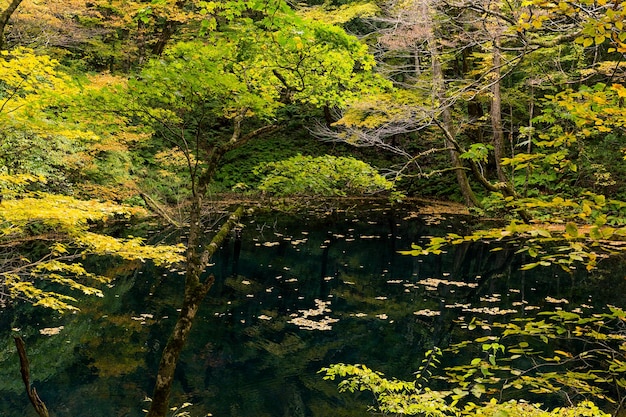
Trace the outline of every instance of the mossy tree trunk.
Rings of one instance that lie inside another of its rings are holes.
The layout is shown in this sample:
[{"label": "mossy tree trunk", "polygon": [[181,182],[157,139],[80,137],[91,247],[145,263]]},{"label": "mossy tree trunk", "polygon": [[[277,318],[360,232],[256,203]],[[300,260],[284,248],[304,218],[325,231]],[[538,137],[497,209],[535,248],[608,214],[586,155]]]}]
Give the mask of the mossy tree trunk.
[{"label": "mossy tree trunk", "polygon": [[162,353],[152,398],[151,406],[146,417],[165,417],[169,408],[169,400],[174,378],[174,374],[178,360],[188,338],[195,317],[199,307],[216,279],[211,275],[202,280],[202,275],[211,257],[217,250],[238,222],[243,213],[243,207],[237,208],[207,246],[203,246],[201,240],[201,221],[200,217],[202,205],[201,195],[196,193],[193,198],[190,216],[189,236],[187,252],[184,301],[173,331]]}]

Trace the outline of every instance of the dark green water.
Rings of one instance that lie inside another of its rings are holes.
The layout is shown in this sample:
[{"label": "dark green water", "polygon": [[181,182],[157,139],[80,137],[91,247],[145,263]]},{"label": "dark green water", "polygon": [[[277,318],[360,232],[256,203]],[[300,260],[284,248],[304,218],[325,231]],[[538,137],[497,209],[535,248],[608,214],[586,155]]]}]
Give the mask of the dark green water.
[{"label": "dark green water", "polygon": [[[454,248],[442,257],[416,258],[397,254],[425,236],[461,231],[468,225],[462,217],[431,216],[405,219],[406,215],[378,207],[367,213],[334,213],[323,218],[270,215],[263,220],[247,221],[241,241],[231,240],[214,260],[212,271],[218,277],[199,315],[177,371],[175,406],[190,401],[192,415],[264,417],[269,416],[363,416],[370,397],[338,394],[335,384],[322,380],[319,369],[336,362],[363,363],[392,377],[411,378],[427,349],[463,340],[466,333],[453,322],[460,317],[487,317],[497,311],[500,321],[556,308],[590,310],[609,304],[624,306],[624,268],[618,263],[606,264],[592,274],[583,273],[572,275],[553,269],[518,270],[522,261],[510,251],[491,252],[488,246],[479,244]],[[142,416],[143,400],[151,391],[159,356],[171,329],[182,292],[182,276],[176,271],[164,271],[153,267],[119,264],[102,259],[91,261],[94,267],[118,277],[103,299],[81,301],[81,313],[64,317],[25,307],[9,308],[0,314],[3,345],[0,354],[0,417],[34,416],[21,384],[18,361],[10,331],[18,327],[27,344],[35,385],[55,417]],[[40,329],[63,327],[58,335],[41,335]]]}]

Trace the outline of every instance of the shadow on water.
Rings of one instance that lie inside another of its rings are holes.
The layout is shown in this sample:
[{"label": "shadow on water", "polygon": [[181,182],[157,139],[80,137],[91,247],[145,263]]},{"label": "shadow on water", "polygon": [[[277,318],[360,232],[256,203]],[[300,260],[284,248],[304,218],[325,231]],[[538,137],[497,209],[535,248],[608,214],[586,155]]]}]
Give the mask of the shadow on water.
[{"label": "shadow on water", "polygon": [[[199,315],[177,371],[175,405],[191,402],[193,415],[238,416],[362,416],[372,398],[340,395],[332,382],[323,381],[318,369],[336,362],[362,363],[396,378],[412,378],[425,350],[461,341],[467,334],[456,324],[459,317],[497,317],[501,320],[530,315],[545,309],[592,309],[610,303],[624,306],[623,264],[614,264],[593,273],[568,274],[558,269],[519,270],[522,261],[512,248],[494,252],[485,243],[452,247],[444,256],[416,258],[397,254],[425,237],[468,228],[467,218],[432,216],[409,218],[380,208],[366,213],[334,213],[326,217],[274,215],[252,220],[224,246],[211,269],[218,277]],[[166,341],[180,303],[183,278],[179,270],[164,271],[147,264],[139,268],[92,259],[93,265],[118,277],[103,300],[84,299],[79,315],[63,317],[27,307],[4,310],[0,317],[6,345],[0,353],[0,416],[12,417],[32,415],[19,378],[19,368],[8,330],[19,327],[27,340],[35,383],[43,399],[58,417],[142,416],[142,400],[150,392],[161,349]],[[63,327],[57,335],[43,336],[39,329]]]}]

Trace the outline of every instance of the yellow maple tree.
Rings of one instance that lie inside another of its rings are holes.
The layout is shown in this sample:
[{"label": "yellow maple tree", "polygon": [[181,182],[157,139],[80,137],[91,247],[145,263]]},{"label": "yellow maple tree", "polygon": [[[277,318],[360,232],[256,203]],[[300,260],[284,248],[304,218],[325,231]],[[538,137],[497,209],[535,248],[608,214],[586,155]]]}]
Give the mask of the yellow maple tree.
[{"label": "yellow maple tree", "polygon": [[[0,280],[4,295],[14,299],[24,299],[38,305],[59,310],[76,310],[76,299],[59,291],[63,287],[90,295],[102,296],[102,291],[95,285],[111,281],[110,277],[101,276],[87,271],[80,260],[90,255],[113,256],[128,260],[150,260],[159,265],[168,265],[183,261],[183,245],[146,245],[143,239],[137,237],[117,238],[93,231],[96,226],[145,214],[142,209],[94,200],[79,200],[72,197],[45,193],[27,193],[25,198],[3,200],[0,204],[0,257],[3,261],[0,270]],[[41,289],[37,282],[45,282],[56,285],[59,290]],[[0,180],[22,183],[26,180],[4,176]],[[33,244],[37,245],[38,251],[31,251]],[[38,253],[34,259],[30,253]]]},{"label": "yellow maple tree", "polygon": [[[130,260],[151,260],[157,264],[172,264],[182,260],[182,246],[158,246],[146,245],[142,239],[134,237],[116,238],[99,232],[105,224],[147,214],[144,210],[111,202],[92,199],[82,200],[53,191],[46,169],[46,163],[65,163],[74,159],[76,165],[89,166],[89,160],[86,156],[111,151],[124,151],[124,143],[119,144],[111,138],[118,132],[114,129],[107,135],[96,134],[95,131],[105,132],[114,121],[107,119],[95,121],[83,114],[80,122],[73,118],[69,102],[84,89],[58,69],[58,62],[47,56],[38,55],[31,49],[19,48],[10,51],[3,51],[0,56],[0,126],[6,134],[5,142],[12,140],[30,150],[42,142],[51,146],[50,151],[58,150],[57,160],[45,161],[38,166],[18,159],[24,155],[15,155],[11,146],[0,148],[0,261],[0,291],[6,298],[27,300],[39,305],[59,310],[76,310],[75,298],[64,293],[67,288],[91,295],[103,295],[96,285],[110,280],[86,270],[81,261],[88,255],[113,256]],[[127,141],[137,140],[141,135],[129,131]],[[101,87],[98,83],[111,81],[97,80],[91,88],[97,89]]]}]

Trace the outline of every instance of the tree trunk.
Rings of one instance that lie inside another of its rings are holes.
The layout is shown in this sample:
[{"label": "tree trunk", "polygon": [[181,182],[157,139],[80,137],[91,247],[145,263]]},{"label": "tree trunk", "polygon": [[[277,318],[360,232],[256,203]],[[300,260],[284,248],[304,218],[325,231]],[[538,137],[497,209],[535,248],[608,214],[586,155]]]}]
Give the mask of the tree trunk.
[{"label": "tree trunk", "polygon": [[163,26],[155,44],[152,49],[152,54],[157,56],[161,56],[168,42],[171,38],[174,33],[177,26],[176,22],[168,20]]},{"label": "tree trunk", "polygon": [[8,7],[0,14],[0,50],[6,50],[6,44],[5,31],[9,21],[11,17],[23,0],[12,0]]},{"label": "tree trunk", "polygon": [[201,243],[201,194],[195,193],[191,206],[189,238],[187,248],[187,258],[184,301],[173,331],[163,351],[160,362],[150,408],[146,417],[165,417],[169,409],[169,400],[174,378],[174,373],[181,353],[185,345],[198,309],[214,282],[213,274],[203,281],[201,277],[211,257],[217,250],[239,220],[243,213],[243,207],[239,207],[230,217],[207,246],[203,247]]},{"label": "tree trunk", "polygon": [[[175,33],[177,28],[181,23],[174,20],[167,19],[163,24],[159,35],[155,44],[152,49],[152,53],[157,56],[161,56],[167,44]],[[186,2],[185,0],[177,0],[175,5],[178,9],[182,11],[185,6]]]},{"label": "tree trunk", "polygon": [[493,73],[494,79],[491,88],[491,102],[490,115],[492,128],[494,152],[497,177],[499,182],[507,183],[508,179],[504,172],[501,162],[505,155],[504,135],[502,125],[501,92],[501,52],[498,38],[495,38],[493,46]]},{"label": "tree trunk", "polygon": [[[469,207],[476,207],[480,206],[480,203],[476,197],[472,189],[467,175],[457,151],[453,146],[452,143],[446,140],[446,147],[450,148],[449,152],[452,164],[455,168],[457,182],[459,186],[466,205]],[[444,125],[451,133],[453,128],[452,123],[452,119],[450,114],[450,110],[446,108],[443,112],[443,117]]]},{"label": "tree trunk", "polygon": [[[526,153],[530,155],[532,151],[532,142],[531,137],[533,129],[534,107],[534,100],[535,102],[534,93],[534,85],[530,82],[530,90],[529,115],[529,133],[527,140]],[[530,164],[526,168],[526,172],[523,191],[522,195],[527,198],[530,176],[532,172]]]},{"label": "tree trunk", "polygon": [[434,96],[442,108],[443,127],[450,135],[444,135],[446,147],[450,148],[449,152],[452,164],[455,168],[457,181],[466,205],[471,207],[474,206],[481,206],[472,189],[456,148],[453,143],[449,140],[449,136],[453,136],[454,131],[452,118],[449,106],[445,102],[445,89],[443,72],[436,45],[434,40],[429,40],[429,47],[431,55]]},{"label": "tree trunk", "polygon": [[165,417],[169,408],[169,399],[173,383],[175,370],[181,353],[185,345],[193,323],[196,314],[201,303],[211,286],[214,280],[213,275],[206,280],[204,284],[194,289],[186,287],[184,301],[174,329],[162,353],[151,405],[147,417]]},{"label": "tree trunk", "polygon": [[[500,192],[504,195],[514,197],[516,200],[519,196],[512,187],[512,186],[509,182],[505,182],[497,184],[492,184],[482,173],[477,163],[470,158],[468,161],[470,165],[471,171],[475,179],[487,190],[493,192]],[[447,139],[447,143],[450,143],[459,154],[466,152],[466,151],[453,135],[444,125],[436,121],[440,128],[443,132]],[[529,223],[532,219],[525,209],[521,209],[516,210],[525,223]]]}]

